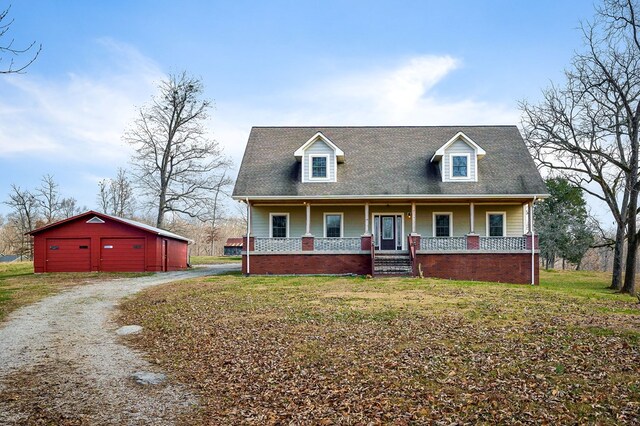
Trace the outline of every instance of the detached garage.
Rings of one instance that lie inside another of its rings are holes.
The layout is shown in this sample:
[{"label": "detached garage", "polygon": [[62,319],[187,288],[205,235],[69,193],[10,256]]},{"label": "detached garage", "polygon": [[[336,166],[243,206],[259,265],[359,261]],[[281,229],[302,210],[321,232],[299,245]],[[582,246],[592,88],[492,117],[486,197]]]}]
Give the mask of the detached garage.
[{"label": "detached garage", "polygon": [[91,211],[46,226],[35,230],[30,233],[34,238],[34,269],[36,273],[51,272],[76,272],[99,271],[121,272],[168,271],[186,269],[188,265],[188,249],[189,239],[164,230],[141,223],[96,212]]}]

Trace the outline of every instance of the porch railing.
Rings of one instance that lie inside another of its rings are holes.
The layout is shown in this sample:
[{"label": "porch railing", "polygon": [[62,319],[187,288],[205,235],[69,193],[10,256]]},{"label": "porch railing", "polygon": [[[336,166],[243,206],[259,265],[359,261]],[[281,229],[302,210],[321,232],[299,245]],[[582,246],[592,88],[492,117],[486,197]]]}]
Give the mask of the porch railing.
[{"label": "porch railing", "polygon": [[302,250],[302,238],[254,238],[254,250],[260,252],[293,252]]},{"label": "porch railing", "polygon": [[526,237],[480,237],[480,250],[497,251],[515,251],[526,250]]},{"label": "porch railing", "polygon": [[467,250],[467,240],[464,236],[462,237],[425,237],[421,239],[420,248],[422,250]]},{"label": "porch railing", "polygon": [[314,251],[350,251],[361,250],[361,237],[346,237],[344,238],[314,238]]},{"label": "porch railing", "polygon": [[[254,251],[259,252],[302,252],[302,238],[254,238]],[[527,237],[479,237],[479,250],[492,251],[522,251],[527,250]],[[468,251],[467,236],[458,237],[423,237],[420,241],[420,250],[431,251]],[[349,251],[361,251],[361,237],[352,238],[314,238],[313,245],[313,250],[318,252]]]}]

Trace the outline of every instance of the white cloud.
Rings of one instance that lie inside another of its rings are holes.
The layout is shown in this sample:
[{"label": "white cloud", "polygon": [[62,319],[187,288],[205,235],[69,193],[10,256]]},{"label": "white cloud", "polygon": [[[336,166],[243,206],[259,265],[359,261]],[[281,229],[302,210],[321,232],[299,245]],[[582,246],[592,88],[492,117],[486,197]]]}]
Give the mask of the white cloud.
[{"label": "white cloud", "polygon": [[97,40],[98,47],[105,51],[103,67],[105,71],[94,74],[69,73],[66,78],[55,80],[29,75],[5,77],[1,83],[13,95],[0,101],[0,156],[29,154],[83,162],[120,161],[128,157],[129,148],[121,142],[122,134],[135,115],[136,107],[146,101],[154,91],[156,82],[163,76],[160,67],[130,46],[108,39]]},{"label": "white cloud", "polygon": [[268,125],[431,125],[516,124],[520,115],[513,107],[467,97],[456,99],[449,96],[445,98],[437,96],[434,89],[447,77],[455,78],[454,71],[461,66],[461,61],[449,56],[418,56],[384,69],[348,71],[338,78],[311,83],[308,87],[296,88],[279,95],[273,94],[269,99],[270,105],[249,105],[245,103],[231,103],[218,100],[213,125],[217,140],[225,145],[226,152],[232,156],[238,168],[251,126]]}]

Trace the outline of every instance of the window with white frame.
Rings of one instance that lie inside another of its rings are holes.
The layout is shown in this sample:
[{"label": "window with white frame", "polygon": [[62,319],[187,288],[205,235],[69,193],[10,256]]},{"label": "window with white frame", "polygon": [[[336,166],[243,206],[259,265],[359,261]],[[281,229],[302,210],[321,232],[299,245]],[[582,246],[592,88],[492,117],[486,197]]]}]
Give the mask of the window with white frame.
[{"label": "window with white frame", "polygon": [[433,213],[433,235],[436,237],[450,237],[452,234],[452,213]]},{"label": "window with white frame", "polygon": [[288,238],[289,234],[289,213],[270,213],[270,237],[275,238]]},{"label": "window with white frame", "polygon": [[487,236],[494,237],[504,237],[506,234],[506,214],[503,212],[487,212]]},{"label": "window with white frame", "polygon": [[328,173],[328,169],[329,155],[311,155],[309,158],[310,167],[309,168],[310,175],[309,178],[311,180],[325,180],[329,177]]},{"label": "window with white frame", "polygon": [[458,154],[456,155],[452,154],[450,158],[451,160],[451,178],[469,178],[469,154]]},{"label": "window with white frame", "polygon": [[343,235],[343,213],[324,213],[324,237],[329,238],[341,238]]}]

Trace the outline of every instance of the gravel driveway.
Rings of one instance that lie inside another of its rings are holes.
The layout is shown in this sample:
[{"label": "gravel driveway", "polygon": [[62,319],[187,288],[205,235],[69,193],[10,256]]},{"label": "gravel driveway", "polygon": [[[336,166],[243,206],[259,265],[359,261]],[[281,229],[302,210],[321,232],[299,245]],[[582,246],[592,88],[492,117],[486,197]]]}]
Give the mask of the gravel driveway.
[{"label": "gravel driveway", "polygon": [[240,269],[238,265],[216,265],[187,271],[163,273],[145,277],[99,282],[70,289],[14,312],[4,324],[0,325],[0,424],[65,424],[69,425],[90,424],[172,424],[179,414],[196,403],[194,397],[181,387],[168,380],[161,385],[139,385],[131,378],[134,372],[162,372],[160,368],[144,360],[141,354],[123,345],[115,333],[117,326],[110,318],[120,299],[148,287],[184,279]]}]

